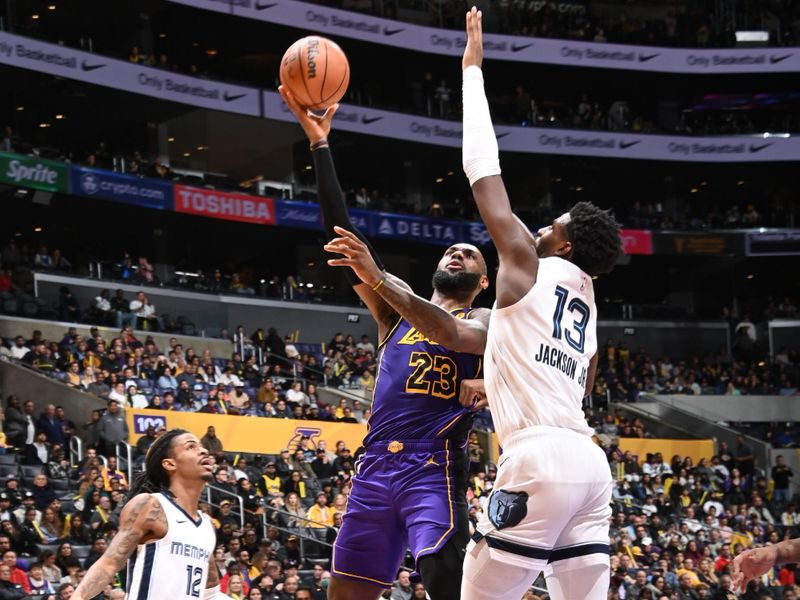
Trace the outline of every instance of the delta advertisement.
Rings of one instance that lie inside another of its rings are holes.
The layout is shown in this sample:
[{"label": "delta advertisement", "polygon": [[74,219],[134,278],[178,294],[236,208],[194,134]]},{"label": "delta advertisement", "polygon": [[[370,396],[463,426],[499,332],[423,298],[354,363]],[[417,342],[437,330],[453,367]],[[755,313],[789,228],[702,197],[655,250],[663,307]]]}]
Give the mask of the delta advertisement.
[{"label": "delta advertisement", "polygon": [[[491,59],[576,67],[606,68],[637,71],[698,74],[765,73],[800,72],[800,48],[782,48],[691,49],[628,45],[488,34],[483,35],[485,57]],[[338,36],[432,54],[460,57],[467,42],[464,31],[439,29],[293,0],[169,0],[179,4],[292,27],[325,35]],[[578,10],[582,9],[562,3],[560,10]]]}]

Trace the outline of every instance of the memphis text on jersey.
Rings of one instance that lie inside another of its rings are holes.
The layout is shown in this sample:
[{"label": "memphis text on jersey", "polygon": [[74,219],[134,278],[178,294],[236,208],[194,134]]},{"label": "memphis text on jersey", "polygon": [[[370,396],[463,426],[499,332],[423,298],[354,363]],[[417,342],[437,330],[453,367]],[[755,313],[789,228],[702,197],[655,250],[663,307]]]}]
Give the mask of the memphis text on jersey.
[{"label": "memphis text on jersey", "polygon": [[198,559],[203,563],[208,562],[210,555],[208,551],[195,545],[174,541],[170,545],[170,554],[189,558]]},{"label": "memphis text on jersey", "polygon": [[[560,349],[541,343],[538,352],[534,358],[535,362],[536,361],[556,369],[562,372],[575,381],[576,372],[578,364],[576,360]],[[585,386],[587,373],[587,369],[583,366],[576,382],[581,387]]]}]

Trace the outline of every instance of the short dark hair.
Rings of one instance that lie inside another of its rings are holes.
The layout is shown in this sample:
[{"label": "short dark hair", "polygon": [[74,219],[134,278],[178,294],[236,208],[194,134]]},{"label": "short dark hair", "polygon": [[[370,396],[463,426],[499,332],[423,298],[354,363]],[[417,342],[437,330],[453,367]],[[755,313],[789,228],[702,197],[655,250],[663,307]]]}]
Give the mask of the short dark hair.
[{"label": "short dark hair", "polygon": [[589,202],[579,202],[569,210],[570,220],[565,227],[573,247],[571,261],[589,275],[593,276],[611,271],[622,251],[622,244],[620,236],[620,225],[609,211],[605,211]]}]

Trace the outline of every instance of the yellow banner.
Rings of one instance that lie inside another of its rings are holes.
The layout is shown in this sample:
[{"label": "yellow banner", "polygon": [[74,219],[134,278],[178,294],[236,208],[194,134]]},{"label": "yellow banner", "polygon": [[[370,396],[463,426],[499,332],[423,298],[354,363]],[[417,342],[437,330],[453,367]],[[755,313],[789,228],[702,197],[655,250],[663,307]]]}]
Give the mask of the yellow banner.
[{"label": "yellow banner", "polygon": [[682,457],[690,456],[696,465],[701,458],[711,459],[714,454],[714,444],[712,439],[690,440],[641,438],[619,438],[619,447],[623,452],[630,450],[632,454],[637,455],[640,463],[644,461],[647,453],[661,452],[665,463],[670,464],[672,458],[675,454]]},{"label": "yellow banner", "polygon": [[[696,465],[701,457],[709,460],[714,454],[714,441],[709,439],[695,440],[685,440],[650,438],[619,438],[619,447],[623,452],[629,450],[638,457],[640,464],[644,461],[647,453],[661,452],[664,458],[665,463],[669,464],[674,454],[683,457],[690,456]],[[496,463],[499,458],[500,450],[496,434],[492,433],[491,440],[492,440],[490,452],[491,460]],[[797,454],[800,458],[800,449]]]},{"label": "yellow banner", "polygon": [[146,431],[148,426],[185,429],[202,438],[209,426],[213,425],[225,451],[266,454],[278,454],[282,448],[294,449],[303,435],[310,436],[312,448],[321,440],[325,441],[328,448],[333,450],[337,441],[342,440],[353,453],[361,444],[366,432],[366,425],[358,424],[251,417],[138,409],[127,409],[126,416],[129,428],[129,443],[134,444]]}]

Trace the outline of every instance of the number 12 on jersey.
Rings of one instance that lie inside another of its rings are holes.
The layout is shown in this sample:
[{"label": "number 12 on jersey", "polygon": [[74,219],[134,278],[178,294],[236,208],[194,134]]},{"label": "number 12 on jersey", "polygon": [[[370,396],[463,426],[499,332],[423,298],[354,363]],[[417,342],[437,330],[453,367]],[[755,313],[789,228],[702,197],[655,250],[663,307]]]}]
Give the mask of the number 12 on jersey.
[{"label": "number 12 on jersey", "polygon": [[[568,345],[580,353],[584,352],[586,329],[590,320],[590,310],[588,305],[578,298],[573,298],[567,303],[569,291],[561,286],[556,286],[555,293],[557,300],[555,311],[553,317],[553,337],[560,340],[563,336]],[[565,308],[573,314],[573,329],[561,327]]]},{"label": "number 12 on jersey", "polygon": [[196,567],[188,564],[186,568],[187,573],[186,596],[195,597],[200,598],[200,585],[202,580],[203,570],[201,567]]}]

